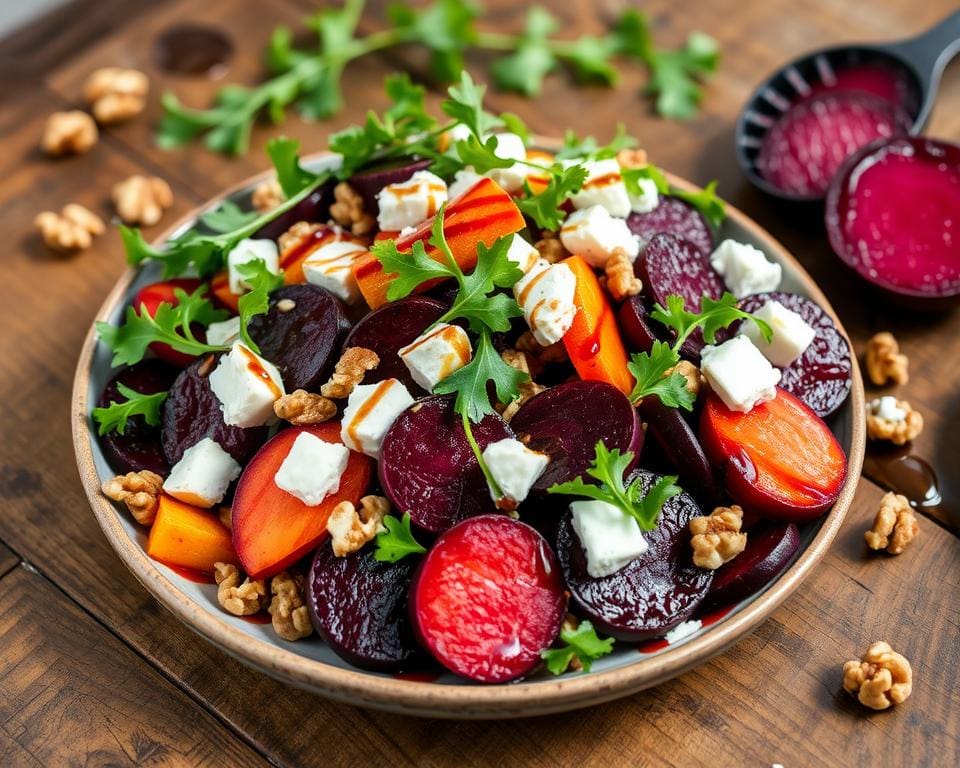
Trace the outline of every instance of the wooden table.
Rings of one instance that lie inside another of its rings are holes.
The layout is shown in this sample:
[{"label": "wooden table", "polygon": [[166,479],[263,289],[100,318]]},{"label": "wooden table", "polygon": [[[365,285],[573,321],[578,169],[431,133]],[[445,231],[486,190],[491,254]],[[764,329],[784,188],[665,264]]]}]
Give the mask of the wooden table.
[{"label": "wooden table", "polygon": [[[870,298],[861,283],[836,266],[817,218],[779,207],[749,187],[736,168],[731,144],[734,116],[759,78],[788,56],[849,38],[882,39],[920,32],[956,6],[947,0],[857,3],[723,0],[646,3],[660,41],[673,44],[698,27],[718,37],[725,57],[697,120],[682,124],[655,119],[637,93],[643,77],[629,71],[618,90],[573,89],[563,77],[552,78],[539,102],[496,94],[494,108],[516,111],[544,135],[569,127],[607,136],[618,119],[641,138],[656,162],[700,183],[719,177],[724,196],[765,225],[794,252],[826,290],[859,348],[874,330],[893,329],[911,358],[912,380],[903,391],[928,419],[915,450],[938,465],[947,501],[936,516],[922,517],[920,537],[897,558],[867,554],[862,538],[883,491],[865,480],[831,553],[801,588],[752,636],[700,669],[653,690],[584,712],[515,722],[430,722],[336,705],[277,683],[229,659],[167,615],[132,578],[108,546],[85,502],[74,466],[68,421],[70,384],[79,345],[103,296],[125,267],[119,237],[111,232],[88,251],[69,258],[47,253],[31,227],[36,212],[75,200],[108,217],[110,185],[137,170],[160,174],[172,183],[178,201],[166,221],[267,164],[262,145],[278,128],[259,128],[249,155],[230,161],[195,147],[168,155],[149,140],[160,90],[172,87],[190,103],[206,104],[216,84],[161,75],[152,64],[149,45],[157,30],[189,19],[222,27],[238,45],[228,79],[252,83],[260,76],[259,53],[274,23],[297,24],[308,4],[302,0],[125,2],[121,0],[82,0],[0,43],[0,231],[7,249],[0,261],[2,356],[0,363],[0,765],[108,764],[329,766],[354,764],[501,765],[868,765],[943,766],[960,762],[960,610],[960,543],[946,513],[960,498],[960,313],[918,317]],[[147,116],[104,133],[96,149],[82,157],[52,162],[36,149],[48,113],[78,103],[84,76],[101,65],[131,65],[149,72],[154,88]],[[840,665],[878,639],[887,639],[908,656],[916,673],[910,701],[888,713],[868,714],[840,690]],[[329,132],[385,104],[380,85],[384,73],[419,61],[393,54],[352,64],[345,79],[349,106],[334,122],[309,125],[292,118],[282,130],[303,138],[307,148],[322,147]],[[946,75],[930,133],[960,140],[960,67]],[[547,2],[572,31],[597,31],[616,3]],[[491,20],[516,28],[523,14],[506,1],[494,3]]]}]

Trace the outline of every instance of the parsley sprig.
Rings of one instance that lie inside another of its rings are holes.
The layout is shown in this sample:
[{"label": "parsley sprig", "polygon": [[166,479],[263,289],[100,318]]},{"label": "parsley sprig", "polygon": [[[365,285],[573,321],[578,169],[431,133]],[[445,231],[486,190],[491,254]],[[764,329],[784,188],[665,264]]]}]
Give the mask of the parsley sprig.
[{"label": "parsley sprig", "polygon": [[259,348],[249,335],[248,326],[251,319],[255,316],[266,313],[269,308],[269,294],[284,284],[283,270],[278,273],[270,272],[262,259],[256,259],[251,261],[238,265],[237,270],[249,289],[238,300],[238,312],[240,319],[240,336],[246,346],[256,353],[261,354]]},{"label": "parsley sprig", "polygon": [[111,401],[108,406],[95,408],[92,413],[93,418],[98,424],[98,434],[102,436],[112,431],[116,431],[119,435],[124,435],[129,419],[141,415],[149,426],[156,426],[160,424],[160,410],[168,395],[166,391],[150,394],[143,394],[120,383],[116,383],[118,391],[126,400],[120,401]]},{"label": "parsley sprig", "polygon": [[394,516],[386,516],[383,521],[384,529],[377,534],[374,556],[377,561],[384,562],[396,562],[409,555],[426,553],[426,548],[417,542],[411,530],[411,517],[409,512],[404,512],[402,519]]},{"label": "parsley sprig", "polygon": [[578,659],[584,672],[589,672],[594,661],[612,652],[614,643],[612,638],[601,639],[597,634],[591,622],[584,620],[575,628],[562,627],[559,637],[562,647],[541,650],[541,657],[546,663],[548,670],[555,675],[563,674],[568,668],[574,658]]}]

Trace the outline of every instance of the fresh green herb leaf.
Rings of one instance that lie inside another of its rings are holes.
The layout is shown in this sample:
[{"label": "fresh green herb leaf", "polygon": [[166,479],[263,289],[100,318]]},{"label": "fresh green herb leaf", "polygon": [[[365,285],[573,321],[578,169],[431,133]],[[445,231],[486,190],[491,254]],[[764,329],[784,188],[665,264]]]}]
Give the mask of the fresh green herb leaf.
[{"label": "fresh green herb leaf", "polygon": [[462,0],[436,0],[424,8],[415,9],[404,3],[395,3],[389,7],[389,17],[403,41],[414,42],[427,46],[431,52],[431,71],[439,82],[453,82],[464,69],[463,53],[476,39],[474,22],[479,12],[479,5]]},{"label": "fresh green herb leaf", "polygon": [[623,180],[629,194],[637,197],[642,196],[643,192],[639,184],[640,179],[648,179],[653,181],[659,194],[664,195],[670,193],[670,186],[663,171],[651,164],[636,168],[622,168],[621,173]]},{"label": "fresh green herb leaf", "polygon": [[240,319],[240,335],[245,345],[256,353],[261,354],[259,348],[251,338],[248,331],[248,324],[253,317],[267,312],[269,308],[269,294],[284,284],[284,279],[282,269],[279,274],[271,272],[261,258],[237,265],[237,271],[249,288],[248,292],[240,296],[238,300],[238,312]]},{"label": "fresh green herb leaf", "polygon": [[617,54],[645,62],[650,60],[653,54],[653,46],[647,18],[642,12],[632,8],[628,8],[621,14],[610,33],[613,47]]},{"label": "fresh green herb leaf", "polygon": [[683,298],[677,295],[668,295],[666,308],[657,304],[651,314],[652,318],[662,323],[675,332],[676,336],[672,349],[677,352],[682,344],[696,328],[701,328],[705,339],[709,343],[714,343],[718,331],[728,327],[737,320],[749,320],[755,323],[764,339],[768,342],[772,339],[772,330],[768,324],[754,315],[738,308],[736,298],[727,291],[716,301],[705,295],[701,301],[701,312],[693,313],[686,310]]},{"label": "fresh green herb leaf", "polygon": [[404,512],[402,519],[389,515],[384,518],[383,522],[385,529],[377,534],[376,541],[375,559],[380,562],[396,562],[409,555],[426,553],[426,548],[417,542],[411,530],[411,517],[409,512]]},{"label": "fresh green herb leaf", "polygon": [[618,79],[618,73],[610,61],[617,52],[617,46],[615,41],[609,37],[583,36],[570,43],[564,49],[563,58],[571,67],[577,82],[594,83],[609,86],[615,85]]},{"label": "fresh green herb leaf", "polygon": [[281,136],[270,139],[267,143],[266,150],[275,168],[278,181],[286,197],[294,196],[315,182],[319,174],[304,169],[299,162],[300,141]]},{"label": "fresh green herb leaf", "polygon": [[258,217],[257,211],[244,211],[237,204],[230,200],[224,200],[218,208],[201,216],[199,220],[203,226],[216,233],[224,233],[246,226]]},{"label": "fresh green herb leaf", "polygon": [[532,219],[540,228],[554,231],[558,230],[567,214],[561,207],[566,200],[582,188],[587,176],[587,169],[581,165],[574,165],[565,168],[560,164],[555,164],[551,170],[551,177],[546,188],[538,194],[533,194],[528,184],[524,184],[526,196],[515,201],[523,214]]},{"label": "fresh green herb leaf", "polygon": [[372,244],[370,251],[383,267],[385,273],[392,276],[387,291],[388,301],[394,301],[406,297],[427,280],[449,278],[455,276],[447,266],[431,258],[427,253],[423,241],[416,241],[413,245],[410,253],[399,253],[395,240],[383,240]]},{"label": "fresh green herb leaf", "polygon": [[474,135],[470,135],[467,139],[458,141],[456,145],[457,154],[464,165],[472,166],[476,173],[483,174],[495,169],[512,167],[516,162],[515,160],[500,158],[496,153],[499,141],[496,135],[491,135],[483,142]]},{"label": "fresh green herb leaf", "polygon": [[548,670],[555,675],[563,674],[569,667],[570,663],[574,658],[578,659],[584,672],[589,672],[594,661],[612,652],[614,643],[612,638],[600,639],[590,621],[581,621],[575,629],[562,628],[558,639],[563,643],[563,647],[546,649],[541,652],[541,656],[546,663]]},{"label": "fresh green herb leaf", "polygon": [[657,113],[665,117],[684,120],[693,117],[702,98],[701,81],[716,70],[719,59],[719,52],[715,39],[699,32],[693,32],[683,48],[667,51],[655,51],[647,61],[651,76],[646,91],[655,97]]},{"label": "fresh green herb leaf", "polygon": [[636,383],[629,397],[634,404],[646,397],[656,395],[664,406],[677,408],[681,407],[691,412],[697,397],[687,388],[687,382],[684,376],[676,370],[667,373],[679,363],[679,356],[666,342],[656,341],[650,353],[643,352],[632,354],[628,368]]},{"label": "fresh green herb leaf", "polygon": [[519,136],[523,142],[525,146],[530,146],[532,139],[530,131],[527,125],[518,115],[508,112],[500,113],[500,119],[503,123],[506,130]]},{"label": "fresh green herb leaf", "polygon": [[568,129],[565,133],[563,146],[557,153],[557,159],[599,160],[615,157],[620,151],[636,146],[637,140],[628,134],[624,123],[618,123],[615,135],[607,145],[600,145],[595,137],[590,135],[580,139],[576,133]]},{"label": "fresh green herb leaf", "polygon": [[726,217],[725,203],[716,194],[717,181],[712,181],[700,191],[693,192],[672,188],[671,194],[686,201],[698,209],[714,227],[720,227]]},{"label": "fresh green herb leaf", "polygon": [[544,78],[558,66],[558,60],[551,49],[549,38],[558,28],[557,21],[549,12],[538,6],[533,6],[528,12],[525,29],[518,41],[516,51],[493,62],[491,72],[494,81],[500,89],[517,91],[528,96],[539,96]]},{"label": "fresh green herb leaf", "polygon": [[102,436],[112,431],[116,432],[124,436],[128,420],[133,417],[142,415],[147,425],[156,426],[160,424],[160,410],[169,392],[161,392],[145,395],[117,382],[118,392],[127,399],[123,401],[112,401],[107,407],[98,407],[93,410],[92,416],[98,424],[98,434]]},{"label": "fresh green herb leaf", "polygon": [[441,108],[444,113],[458,122],[468,127],[475,137],[482,140],[491,131],[504,125],[500,119],[485,111],[483,107],[483,100],[486,89],[485,85],[475,83],[469,74],[465,70],[461,72],[459,84],[451,85],[448,90],[448,98],[442,102]]}]

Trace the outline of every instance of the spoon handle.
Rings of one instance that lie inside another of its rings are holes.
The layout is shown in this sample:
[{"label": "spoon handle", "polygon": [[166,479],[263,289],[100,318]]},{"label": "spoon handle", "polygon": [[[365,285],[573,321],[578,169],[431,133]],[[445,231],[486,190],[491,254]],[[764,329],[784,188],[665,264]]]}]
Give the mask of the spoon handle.
[{"label": "spoon handle", "polygon": [[911,62],[921,76],[927,79],[925,87],[930,90],[935,87],[945,66],[960,50],[960,10],[953,13],[927,31],[891,47],[904,58]]}]

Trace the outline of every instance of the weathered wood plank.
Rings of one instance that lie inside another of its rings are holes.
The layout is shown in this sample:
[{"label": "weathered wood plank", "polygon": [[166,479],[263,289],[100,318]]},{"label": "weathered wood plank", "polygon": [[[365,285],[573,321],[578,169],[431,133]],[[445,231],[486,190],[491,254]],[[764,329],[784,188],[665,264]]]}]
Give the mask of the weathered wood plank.
[{"label": "weathered wood plank", "polygon": [[19,564],[19,559],[13,551],[9,549],[6,545],[0,542],[0,578],[9,572]]}]

